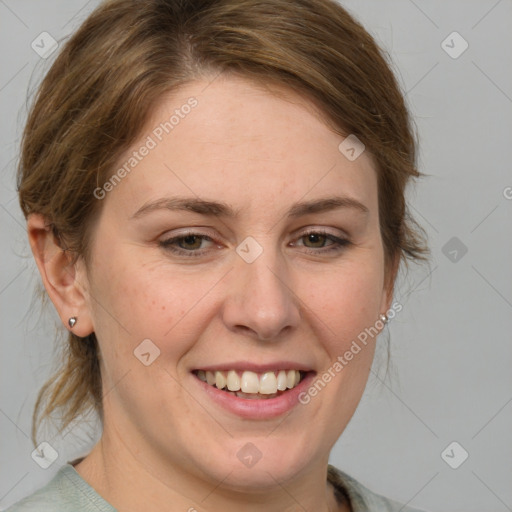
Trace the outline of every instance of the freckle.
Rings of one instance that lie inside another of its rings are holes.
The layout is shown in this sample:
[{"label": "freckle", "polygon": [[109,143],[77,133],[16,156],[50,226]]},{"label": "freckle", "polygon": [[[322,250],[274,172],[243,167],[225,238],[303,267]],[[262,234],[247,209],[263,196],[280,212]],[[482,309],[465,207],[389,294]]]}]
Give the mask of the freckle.
[{"label": "freckle", "polygon": [[162,306],[162,310],[165,310],[167,308],[164,306]]}]

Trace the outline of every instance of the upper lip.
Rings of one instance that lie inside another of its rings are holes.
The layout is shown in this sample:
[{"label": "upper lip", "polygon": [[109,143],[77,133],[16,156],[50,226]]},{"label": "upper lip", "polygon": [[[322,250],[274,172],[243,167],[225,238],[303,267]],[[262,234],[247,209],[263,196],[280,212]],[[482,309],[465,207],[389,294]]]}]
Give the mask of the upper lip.
[{"label": "upper lip", "polygon": [[307,365],[298,362],[286,360],[288,361],[277,361],[261,364],[257,364],[253,362],[243,361],[237,361],[226,363],[212,364],[205,366],[200,366],[194,369],[194,371],[198,370],[211,371],[227,371],[231,370],[242,371],[246,370],[258,373],[263,373],[267,371],[292,370],[297,370],[305,372],[309,372],[313,369]]}]

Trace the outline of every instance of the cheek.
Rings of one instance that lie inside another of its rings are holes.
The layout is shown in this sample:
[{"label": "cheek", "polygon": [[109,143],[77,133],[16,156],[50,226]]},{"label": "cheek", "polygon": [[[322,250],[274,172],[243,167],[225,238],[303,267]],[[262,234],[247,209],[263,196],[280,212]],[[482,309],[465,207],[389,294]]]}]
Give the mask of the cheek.
[{"label": "cheek", "polygon": [[[101,306],[96,306],[96,333],[99,341],[103,362],[101,370],[104,389],[106,394],[104,406],[118,417],[128,410],[134,423],[141,423],[140,412],[144,409],[149,416],[156,410],[165,410],[169,407],[168,398],[179,396],[182,390],[176,380],[175,369],[182,356],[188,351],[196,338],[191,320],[195,311],[194,306],[207,291],[208,282],[195,287],[191,292],[183,278],[176,274],[171,277],[159,267],[132,264],[121,265],[119,259],[117,264],[104,267],[110,274],[97,279],[97,294],[103,298]],[[182,403],[180,407],[185,407],[184,414],[188,406]]]},{"label": "cheek", "polygon": [[190,347],[200,323],[198,315],[202,314],[201,321],[208,317],[208,313],[203,306],[209,304],[208,293],[214,286],[219,277],[212,273],[208,276],[188,272],[180,272],[159,261],[143,263],[125,252],[122,258],[111,258],[96,267],[102,269],[101,275],[96,274],[94,294],[102,300],[93,300],[95,331],[99,340],[105,360],[112,363],[111,369],[116,369],[116,376],[138,361],[134,358],[134,352],[142,341],[148,339],[160,350],[160,357],[176,361]]},{"label": "cheek", "polygon": [[304,287],[304,291],[299,297],[304,297],[303,302],[314,311],[325,328],[334,349],[342,349],[360,334],[364,329],[374,325],[379,316],[382,296],[383,278],[382,268],[378,263],[369,261],[364,264],[359,263],[347,265],[335,272],[330,273],[317,279],[315,287]]}]

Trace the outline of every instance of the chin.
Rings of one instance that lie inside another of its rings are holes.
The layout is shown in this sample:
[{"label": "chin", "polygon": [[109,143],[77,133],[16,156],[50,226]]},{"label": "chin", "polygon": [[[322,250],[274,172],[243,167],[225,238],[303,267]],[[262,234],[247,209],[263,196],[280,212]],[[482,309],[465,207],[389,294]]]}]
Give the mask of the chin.
[{"label": "chin", "polygon": [[301,442],[290,438],[287,442],[277,437],[272,437],[271,430],[267,436],[238,438],[233,438],[224,449],[220,450],[216,446],[215,465],[209,464],[207,471],[210,472],[214,469],[213,479],[218,482],[222,481],[222,486],[241,492],[266,492],[306,470],[310,467],[315,455],[310,445],[306,450]]}]

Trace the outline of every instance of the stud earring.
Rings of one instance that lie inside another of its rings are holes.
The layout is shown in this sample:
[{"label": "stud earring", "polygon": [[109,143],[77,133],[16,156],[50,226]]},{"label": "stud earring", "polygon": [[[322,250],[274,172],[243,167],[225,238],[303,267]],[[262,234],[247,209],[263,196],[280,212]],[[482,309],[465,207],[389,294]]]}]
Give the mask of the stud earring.
[{"label": "stud earring", "polygon": [[389,319],[387,315],[385,314],[381,314],[379,317],[380,320],[385,324],[387,324],[389,321]]},{"label": "stud earring", "polygon": [[68,321],[69,327],[72,329],[76,323],[77,321],[77,317],[70,317]]}]

